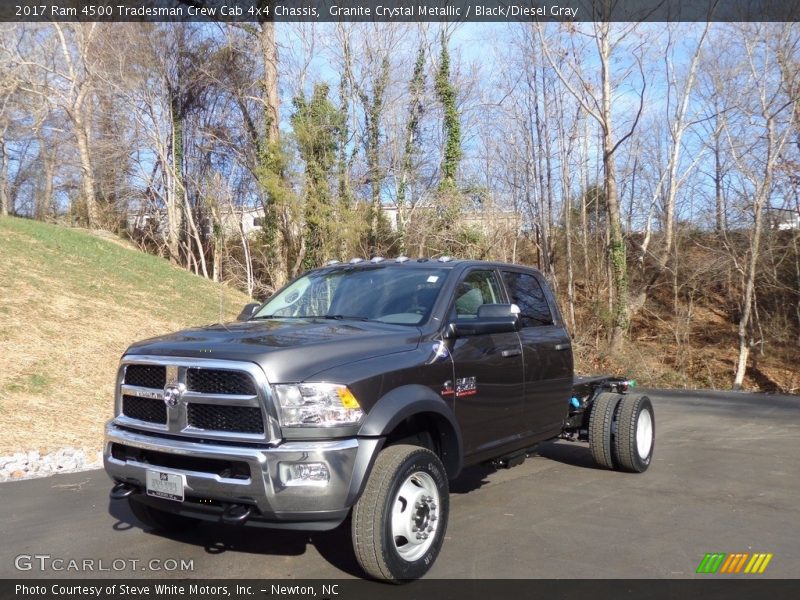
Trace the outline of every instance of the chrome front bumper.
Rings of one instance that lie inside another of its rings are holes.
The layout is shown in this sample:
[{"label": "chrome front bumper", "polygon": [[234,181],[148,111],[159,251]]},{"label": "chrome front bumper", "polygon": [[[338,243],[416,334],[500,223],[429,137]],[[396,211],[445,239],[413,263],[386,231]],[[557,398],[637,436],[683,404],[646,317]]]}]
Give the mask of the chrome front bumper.
[{"label": "chrome front bumper", "polygon": [[[141,490],[141,500],[173,512],[204,518],[218,519],[219,505],[240,504],[255,506],[259,513],[252,524],[307,523],[311,529],[314,523],[327,522],[333,526],[343,519],[360,494],[368,472],[383,440],[379,438],[351,438],[329,441],[286,442],[272,447],[252,447],[171,439],[130,431],[112,423],[107,424],[104,451],[104,468],[113,480],[127,483]],[[249,468],[249,478],[224,477],[214,473],[158,465],[157,460],[144,463],[128,459],[122,460],[112,455],[112,444],[172,455],[172,464],[180,463],[180,457],[245,462]],[[148,469],[183,474],[186,480],[185,496],[188,501],[181,503],[144,496],[146,476]],[[329,478],[326,485],[285,485],[279,471],[279,463],[322,463],[327,467]]]}]

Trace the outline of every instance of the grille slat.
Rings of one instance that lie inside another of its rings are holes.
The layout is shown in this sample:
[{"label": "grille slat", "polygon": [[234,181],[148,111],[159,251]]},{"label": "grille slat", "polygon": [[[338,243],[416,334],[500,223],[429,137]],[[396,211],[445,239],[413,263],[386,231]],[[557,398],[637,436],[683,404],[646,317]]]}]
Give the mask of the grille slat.
[{"label": "grille slat", "polygon": [[250,376],[243,372],[219,369],[188,368],[186,378],[187,389],[191,391],[208,394],[256,395],[256,388]]},{"label": "grille slat", "polygon": [[166,383],[166,366],[153,365],[131,364],[126,367],[124,384],[156,389],[163,389]]},{"label": "grille slat", "polygon": [[190,403],[188,407],[188,424],[200,429],[240,433],[264,434],[264,426],[261,411],[258,407],[245,407]]},{"label": "grille slat", "polygon": [[129,418],[147,422],[165,424],[167,421],[167,412],[165,402],[158,400],[127,395],[123,395],[122,402],[122,413]]}]

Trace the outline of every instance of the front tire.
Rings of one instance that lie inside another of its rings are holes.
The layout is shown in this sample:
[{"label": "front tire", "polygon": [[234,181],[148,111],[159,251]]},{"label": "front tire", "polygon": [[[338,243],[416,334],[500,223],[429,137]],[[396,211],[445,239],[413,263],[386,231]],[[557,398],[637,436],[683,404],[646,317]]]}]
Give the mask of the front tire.
[{"label": "front tire", "polygon": [[363,492],[353,510],[352,527],[353,545],[358,562],[369,576],[397,583],[422,577],[432,566],[443,544],[449,514],[449,491],[447,474],[438,456],[426,448],[408,445],[389,446],[379,454]]},{"label": "front tire", "polygon": [[617,423],[617,432],[615,438],[615,458],[620,470],[637,473],[641,473],[647,470],[651,462],[654,451],[655,433],[655,421],[652,403],[647,396],[639,395],[625,395],[618,410]]}]

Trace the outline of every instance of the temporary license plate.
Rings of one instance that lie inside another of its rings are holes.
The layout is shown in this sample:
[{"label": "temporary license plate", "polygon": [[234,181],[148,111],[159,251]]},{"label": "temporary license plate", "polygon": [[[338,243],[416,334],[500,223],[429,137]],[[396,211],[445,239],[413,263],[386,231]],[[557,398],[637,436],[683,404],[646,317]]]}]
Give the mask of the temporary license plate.
[{"label": "temporary license plate", "polygon": [[146,476],[146,491],[147,495],[180,502],[184,502],[185,475],[180,474],[148,470]]}]

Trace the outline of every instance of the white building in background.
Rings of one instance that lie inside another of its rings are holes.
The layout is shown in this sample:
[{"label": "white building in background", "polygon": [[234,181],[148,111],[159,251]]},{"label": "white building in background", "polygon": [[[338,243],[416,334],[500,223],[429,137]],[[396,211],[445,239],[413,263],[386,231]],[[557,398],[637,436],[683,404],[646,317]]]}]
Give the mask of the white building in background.
[{"label": "white building in background", "polygon": [[260,208],[246,208],[223,211],[221,218],[224,231],[226,235],[236,234],[240,227],[246,236],[262,229],[264,224],[264,209]]},{"label": "white building in background", "polygon": [[800,230],[800,206],[796,209],[770,208],[767,209],[767,220],[770,228],[776,229],[781,231]]},{"label": "white building in background", "polygon": [[[461,224],[478,229],[484,234],[488,234],[499,229],[510,231],[520,231],[524,221],[522,214],[514,210],[485,209],[483,210],[465,210],[459,217]],[[392,205],[383,205],[381,209],[393,232],[398,230],[399,211],[397,207]],[[409,209],[405,212],[410,213],[412,220],[414,214],[420,215],[428,211],[436,211],[436,206],[416,206],[413,211]]]},{"label": "white building in background", "polygon": [[[247,236],[262,229],[264,222],[264,212],[262,208],[237,207],[232,209],[228,207],[221,211],[222,226],[225,236],[239,235],[241,230]],[[127,217],[127,224],[130,231],[144,231],[148,230],[165,235],[170,231],[166,211],[162,210],[136,213],[129,213]],[[205,232],[208,236],[213,233],[212,229],[213,225],[209,221],[202,224],[205,228]]]},{"label": "white building in background", "polygon": [[[459,217],[461,224],[475,228],[485,234],[490,234],[498,231],[517,232],[521,230],[524,220],[521,212],[493,209],[463,211]],[[225,237],[240,235],[240,231],[246,235],[250,235],[261,230],[264,224],[264,210],[260,207],[227,207],[222,209],[220,216]],[[127,219],[129,231],[149,231],[165,235],[170,231],[165,210],[161,210],[135,213],[129,213]],[[399,212],[397,206],[383,205],[381,209],[393,231],[398,230]],[[408,211],[412,219],[416,216],[421,216],[436,210],[436,206],[418,206],[412,211]],[[207,235],[213,234],[210,220],[197,226],[203,226]]]}]

